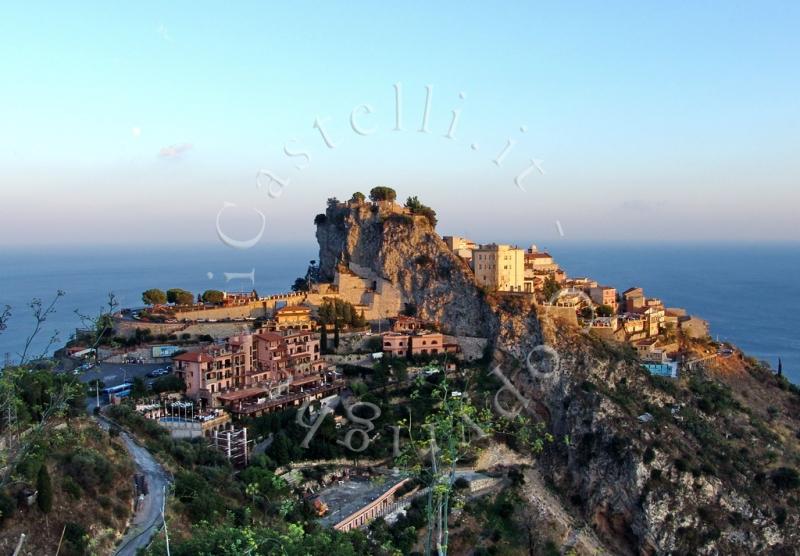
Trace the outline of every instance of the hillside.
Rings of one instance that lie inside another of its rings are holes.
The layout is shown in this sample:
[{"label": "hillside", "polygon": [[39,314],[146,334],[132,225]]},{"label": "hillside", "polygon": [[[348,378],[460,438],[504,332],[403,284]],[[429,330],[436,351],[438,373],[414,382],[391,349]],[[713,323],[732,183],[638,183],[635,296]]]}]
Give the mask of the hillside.
[{"label": "hillside", "polygon": [[[56,426],[46,437],[46,444],[37,447],[34,455],[26,461],[15,482],[2,497],[2,523],[0,527],[0,553],[12,554],[22,533],[27,536],[20,554],[35,556],[55,553],[63,530],[64,537],[59,555],[109,554],[122,535],[133,512],[133,464],[119,439],[100,429],[93,420],[86,418],[73,418]],[[47,467],[52,487],[52,509],[46,514],[35,501],[30,507],[19,496],[25,486],[35,489],[41,466]]]},{"label": "hillside", "polygon": [[[681,375],[678,380],[652,377],[640,364],[634,351],[624,344],[604,342],[567,325],[552,321],[530,302],[500,294],[485,294],[474,286],[467,266],[448,250],[426,218],[399,213],[389,203],[332,204],[317,224],[322,279],[331,279],[338,265],[358,264],[398,285],[406,302],[414,305],[421,316],[442,322],[445,329],[487,336],[495,349],[491,366],[500,368],[531,403],[534,414],[555,438],[537,458],[522,453],[522,464],[537,469],[559,508],[552,511],[588,528],[610,552],[620,554],[711,554],[792,553],[799,544],[798,515],[800,400],[798,389],[738,352]],[[551,373],[527,373],[525,356],[542,343],[554,349],[561,362]],[[686,342],[687,349],[703,350],[703,342]],[[488,405],[493,391],[478,391]],[[575,551],[592,544],[574,544]]]}]

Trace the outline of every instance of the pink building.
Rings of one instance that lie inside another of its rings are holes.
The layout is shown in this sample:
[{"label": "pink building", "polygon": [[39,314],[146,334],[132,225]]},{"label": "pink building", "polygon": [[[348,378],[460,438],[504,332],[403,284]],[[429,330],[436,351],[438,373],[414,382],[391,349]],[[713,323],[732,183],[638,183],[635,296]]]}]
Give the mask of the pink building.
[{"label": "pink building", "polygon": [[184,353],[173,358],[175,373],[185,381],[187,397],[203,400],[212,407],[217,406],[220,394],[258,387],[268,387],[286,381],[304,380],[311,376],[319,376],[325,365],[321,358],[318,337],[307,331],[293,331],[285,335],[275,332],[262,332],[228,338],[225,343],[208,346],[198,351]]},{"label": "pink building", "polygon": [[589,288],[589,295],[592,301],[596,304],[610,306],[615,313],[617,310],[617,292],[615,288],[607,286],[598,286]]},{"label": "pink building", "polygon": [[406,334],[395,332],[388,332],[383,335],[383,352],[390,357],[401,357],[427,355],[440,355],[446,353],[458,353],[458,348],[457,344],[446,344],[444,341],[444,335],[437,332],[420,331],[414,334]]}]

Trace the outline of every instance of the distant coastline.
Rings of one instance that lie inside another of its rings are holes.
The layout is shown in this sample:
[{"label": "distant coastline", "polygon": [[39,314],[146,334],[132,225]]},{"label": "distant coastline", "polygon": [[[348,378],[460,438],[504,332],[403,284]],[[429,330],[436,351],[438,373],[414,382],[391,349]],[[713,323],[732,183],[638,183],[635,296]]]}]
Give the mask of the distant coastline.
[{"label": "distant coastline", "polygon": [[[800,329],[800,299],[792,295],[793,277],[800,275],[800,244],[653,244],[577,243],[557,241],[543,244],[572,276],[589,275],[620,290],[638,284],[673,306],[681,306],[710,322],[712,336],[735,343],[750,355],[775,366],[780,355],[786,376],[795,383],[800,383],[800,339],[794,331]],[[256,289],[264,295],[288,290],[294,279],[304,273],[309,260],[317,258],[317,245],[311,242],[293,245],[266,245],[243,251],[234,251],[222,245],[147,249],[98,247],[93,249],[68,247],[31,250],[0,248],[4,271],[0,277],[0,305],[12,305],[13,315],[8,329],[0,335],[0,358],[20,350],[33,322],[26,307],[32,297],[50,298],[58,288],[67,292],[46,330],[58,329],[63,342],[81,321],[73,311],[90,312],[99,310],[108,291],[114,291],[123,306],[141,306],[140,292],[150,287],[180,287],[196,292],[210,288],[233,289]],[[255,285],[243,279],[225,282],[224,273],[248,273],[255,269]]]}]

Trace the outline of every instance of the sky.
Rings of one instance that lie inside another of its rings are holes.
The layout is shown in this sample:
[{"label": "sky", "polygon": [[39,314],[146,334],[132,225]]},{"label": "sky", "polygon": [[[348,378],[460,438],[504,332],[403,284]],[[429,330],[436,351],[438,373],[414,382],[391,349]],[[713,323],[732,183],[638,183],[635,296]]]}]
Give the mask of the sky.
[{"label": "sky", "polygon": [[800,241],[796,212],[800,196],[800,32],[800,5],[796,2],[636,2],[360,3],[172,2],[117,3],[5,3],[0,21],[0,246],[224,244],[232,246],[313,241],[313,219],[329,197],[345,198],[379,184],[395,187],[401,199],[414,194],[439,212],[439,231],[489,242],[625,241]]}]

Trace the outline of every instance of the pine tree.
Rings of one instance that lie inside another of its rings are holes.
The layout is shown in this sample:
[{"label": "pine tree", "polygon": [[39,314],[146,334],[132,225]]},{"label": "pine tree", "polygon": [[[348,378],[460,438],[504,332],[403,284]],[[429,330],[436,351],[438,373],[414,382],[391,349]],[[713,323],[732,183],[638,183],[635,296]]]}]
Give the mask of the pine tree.
[{"label": "pine tree", "polygon": [[39,507],[43,512],[48,513],[51,511],[53,502],[53,496],[52,485],[49,473],[46,464],[43,463],[39,470],[37,478],[37,489],[38,493],[37,498],[37,502]]}]

